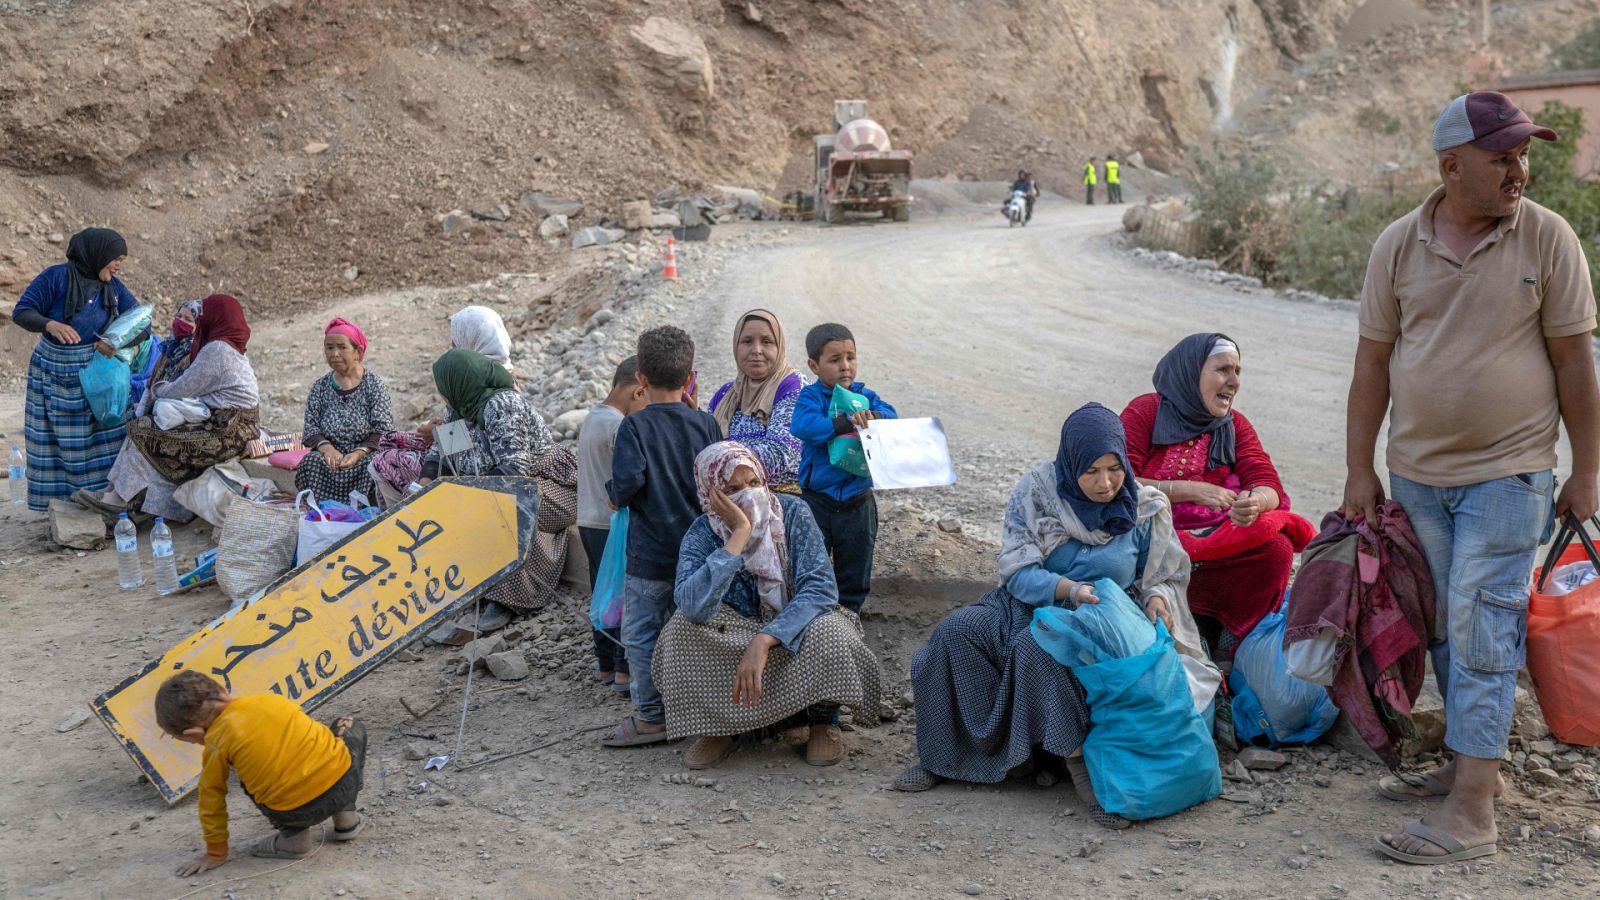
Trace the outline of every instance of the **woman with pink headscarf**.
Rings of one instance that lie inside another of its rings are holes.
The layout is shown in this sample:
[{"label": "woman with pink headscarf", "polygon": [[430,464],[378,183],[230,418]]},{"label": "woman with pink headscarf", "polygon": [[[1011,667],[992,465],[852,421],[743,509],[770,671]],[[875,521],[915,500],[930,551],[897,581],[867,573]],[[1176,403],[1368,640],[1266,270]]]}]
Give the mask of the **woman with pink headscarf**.
[{"label": "woman with pink headscarf", "polygon": [[332,500],[346,502],[353,491],[373,500],[373,484],[366,459],[377,450],[381,436],[395,428],[389,394],[382,378],[367,370],[363,362],[369,341],[359,327],[347,320],[336,316],[325,329],[323,348],[331,372],[314,382],[308,398],[303,430],[307,453],[295,470],[296,491],[311,490],[319,502]]}]

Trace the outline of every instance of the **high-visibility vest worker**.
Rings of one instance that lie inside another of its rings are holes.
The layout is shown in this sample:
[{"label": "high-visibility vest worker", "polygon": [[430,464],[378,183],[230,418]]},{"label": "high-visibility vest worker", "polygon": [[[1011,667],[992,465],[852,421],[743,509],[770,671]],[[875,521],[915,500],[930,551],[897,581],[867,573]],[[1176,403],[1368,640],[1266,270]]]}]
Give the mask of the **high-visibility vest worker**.
[{"label": "high-visibility vest worker", "polygon": [[1116,160],[1108,158],[1105,163],[1106,179],[1106,184],[1111,185],[1120,184],[1119,175],[1119,164]]},{"label": "high-visibility vest worker", "polygon": [[1086,163],[1083,180],[1083,184],[1088,185],[1093,185],[1097,183],[1096,172],[1096,168],[1093,161]]}]

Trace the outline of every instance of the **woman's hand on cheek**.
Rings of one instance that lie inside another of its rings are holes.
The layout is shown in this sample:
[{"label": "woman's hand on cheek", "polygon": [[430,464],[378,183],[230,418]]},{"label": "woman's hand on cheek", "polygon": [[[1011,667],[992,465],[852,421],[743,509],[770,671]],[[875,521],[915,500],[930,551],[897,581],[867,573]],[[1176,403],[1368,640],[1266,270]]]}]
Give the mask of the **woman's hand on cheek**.
[{"label": "woman's hand on cheek", "polygon": [[730,497],[719,490],[714,490],[709,494],[710,513],[723,521],[731,532],[725,544],[726,551],[736,556],[742,554],[752,533],[753,527],[749,517]]}]

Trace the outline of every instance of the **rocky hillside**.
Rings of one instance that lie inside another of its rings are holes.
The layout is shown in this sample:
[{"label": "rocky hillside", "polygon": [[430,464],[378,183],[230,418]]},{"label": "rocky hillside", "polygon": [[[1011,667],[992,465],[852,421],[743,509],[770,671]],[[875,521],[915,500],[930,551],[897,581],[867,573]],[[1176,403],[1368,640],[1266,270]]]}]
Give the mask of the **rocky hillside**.
[{"label": "rocky hillside", "polygon": [[[1244,127],[1244,115],[1341,55],[1340,33],[1365,4],[1352,0],[1011,0],[999,4],[952,0],[585,0],[567,3],[395,0],[241,0],[0,0],[0,291],[13,296],[40,265],[61,258],[63,237],[87,223],[112,223],[133,240],[135,281],[148,297],[172,300],[226,287],[253,304],[281,305],[396,286],[464,282],[500,272],[543,268],[565,245],[539,238],[537,212],[517,199],[538,189],[581,200],[576,226],[616,214],[622,201],[675,185],[742,184],[774,194],[805,182],[812,134],[826,126],[834,97],[865,97],[900,145],[918,151],[922,175],[996,179],[1024,163],[1064,190],[1087,155],[1136,151],[1157,168],[1178,168],[1185,148]],[[1419,19],[1386,24],[1414,29],[1467,20],[1455,2],[1441,2]],[[440,227],[452,209],[486,212],[467,227]]]}]

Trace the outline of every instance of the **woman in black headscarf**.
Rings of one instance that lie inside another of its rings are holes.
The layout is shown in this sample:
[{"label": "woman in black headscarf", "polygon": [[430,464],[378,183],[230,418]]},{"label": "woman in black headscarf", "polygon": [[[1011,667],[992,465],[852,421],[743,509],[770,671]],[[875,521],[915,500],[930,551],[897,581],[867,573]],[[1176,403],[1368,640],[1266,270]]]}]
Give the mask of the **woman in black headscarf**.
[{"label": "woman in black headscarf", "polygon": [[127,244],[117,232],[103,228],[89,228],[74,235],[69,244],[66,263],[48,267],[31,282],[14,309],[12,319],[20,328],[42,334],[29,364],[25,412],[29,509],[44,511],[52,498],[68,498],[78,490],[102,491],[108,484],[107,476],[126,434],[123,423],[105,427],[96,421],[79,381],[79,374],[97,352],[110,357],[115,349],[98,337],[114,318],[139,306],[138,301],[116,276],[127,256]]},{"label": "woman in black headscarf", "polygon": [[[1215,691],[1222,677],[1206,660],[1184,597],[1190,567],[1173,529],[1169,503],[1160,492],[1137,484],[1128,468],[1125,435],[1115,412],[1092,402],[1073,413],[1065,422],[1056,459],[1040,463],[1019,481],[1005,513],[999,568],[1000,585],[976,603],[949,614],[912,661],[919,761],[894,781],[897,790],[923,791],[946,779],[992,784],[1030,763],[1038,746],[1047,765],[1064,765],[1097,822],[1111,829],[1128,824],[1098,805],[1079,751],[1090,724],[1084,691],[1072,672],[1042,649],[1029,630],[1036,608],[1099,603],[1092,583],[1108,578],[1123,588],[1152,621],[1161,619],[1173,635],[1196,692]],[[1040,771],[1041,786],[1055,783],[1054,772]]]},{"label": "woman in black headscarf", "polygon": [[1120,415],[1127,432],[1131,473],[1167,495],[1173,506],[1174,523],[1194,565],[1189,601],[1215,659],[1230,662],[1238,642],[1282,603],[1296,555],[1316,533],[1311,523],[1291,512],[1289,496],[1253,425],[1234,408],[1242,372],[1239,346],[1221,333],[1197,333],[1180,340],[1158,363],[1152,379],[1155,392],[1135,398]]}]

